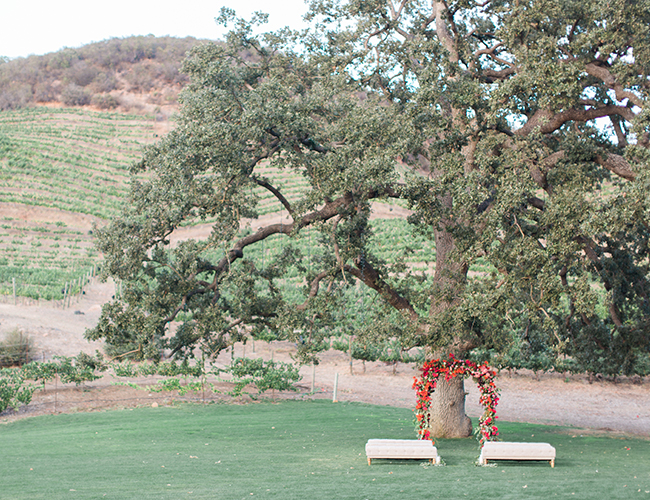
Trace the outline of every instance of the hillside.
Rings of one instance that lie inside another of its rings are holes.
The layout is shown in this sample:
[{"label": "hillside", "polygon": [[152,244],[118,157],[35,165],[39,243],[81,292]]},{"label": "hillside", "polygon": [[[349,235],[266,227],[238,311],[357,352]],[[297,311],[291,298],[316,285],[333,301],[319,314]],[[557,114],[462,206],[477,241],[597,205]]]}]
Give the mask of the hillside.
[{"label": "hillside", "polygon": [[0,294],[12,294],[15,280],[18,295],[48,299],[59,298],[65,284],[90,271],[99,261],[99,256],[93,247],[91,228],[116,214],[128,191],[129,165],[139,157],[143,146],[154,141],[166,128],[167,122],[157,122],[150,117],[112,113],[97,113],[89,110],[39,107],[0,112]]},{"label": "hillside", "polygon": [[147,37],[116,38],[54,53],[0,62],[0,296],[5,301],[12,300],[13,293],[34,299],[62,299],[65,288],[75,282],[75,291],[80,291],[79,278],[97,268],[101,257],[94,248],[91,228],[116,214],[128,192],[129,166],[141,156],[142,148],[166,133],[171,125],[169,119],[177,109],[177,97],[187,78],[179,71],[187,51],[201,41],[195,38]]},{"label": "hillside", "polygon": [[181,39],[169,37],[138,36],[125,38],[115,38],[91,44],[75,49],[70,48],[41,56],[33,56],[6,61],[0,60],[0,110],[14,110],[36,105],[83,107],[99,110],[114,110],[124,113],[148,113],[165,120],[175,111],[177,96],[188,78],[179,71],[186,53],[197,44],[206,42],[189,37]]},{"label": "hillside", "polygon": [[[75,293],[80,291],[79,278],[95,271],[102,258],[93,246],[92,228],[116,215],[128,192],[130,165],[140,157],[143,147],[154,142],[174,125],[169,119],[177,109],[177,96],[187,79],[179,72],[186,51],[201,40],[146,37],[133,37],[124,39],[113,39],[74,49],[0,63],[0,301],[13,302],[13,294],[33,299],[60,300],[69,283]],[[375,237],[379,240],[379,256],[385,259],[404,252],[412,266],[429,266],[419,253],[406,250],[426,247],[426,260],[431,261],[432,246],[421,237],[409,238],[404,219],[381,224]],[[298,200],[306,186],[306,179],[274,166],[266,166],[263,174],[281,187],[288,199]],[[260,199],[258,211],[261,217],[282,218],[282,206],[266,191],[258,187],[250,193]],[[406,212],[402,207],[384,205],[376,207],[376,218],[403,219]],[[271,241],[259,248],[250,249],[252,256],[270,259],[283,243]],[[210,227],[190,228],[174,239],[209,234]],[[297,243],[308,253],[312,237],[306,234],[304,241]],[[84,99],[69,99],[75,92]]]}]

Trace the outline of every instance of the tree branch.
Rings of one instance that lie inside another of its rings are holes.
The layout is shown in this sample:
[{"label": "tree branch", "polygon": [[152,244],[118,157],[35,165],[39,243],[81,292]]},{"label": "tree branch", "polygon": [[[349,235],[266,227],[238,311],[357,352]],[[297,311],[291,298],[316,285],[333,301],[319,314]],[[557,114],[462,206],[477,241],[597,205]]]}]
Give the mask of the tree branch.
[{"label": "tree branch", "polygon": [[437,34],[440,41],[444,47],[448,52],[450,56],[449,58],[451,63],[454,64],[458,63],[459,59],[459,55],[456,47],[456,43],[448,30],[444,19],[443,18],[443,12],[448,9],[446,2],[437,0],[437,1],[432,2],[433,10],[433,14],[435,15],[436,29]]},{"label": "tree branch", "polygon": [[355,267],[346,264],[343,269],[361,281],[367,286],[378,292],[390,305],[399,311],[406,313],[411,321],[419,321],[420,317],[408,300],[402,296],[385,282],[371,264],[361,257],[355,259]]},{"label": "tree branch", "polygon": [[282,204],[293,218],[293,209],[289,201],[284,197],[280,191],[271,184],[266,178],[262,178],[257,176],[250,177],[260,186],[266,189],[272,193]]},{"label": "tree branch", "polygon": [[599,64],[593,63],[589,63],[585,65],[585,71],[590,75],[602,81],[606,86],[615,91],[616,98],[619,102],[627,98],[631,103],[643,109],[644,107],[644,103],[643,99],[632,92],[624,89],[624,88],[616,79],[607,68]]},{"label": "tree branch", "polygon": [[605,153],[602,155],[597,155],[595,159],[596,163],[604,167],[620,177],[632,181],[636,178],[636,174],[633,171],[628,161],[622,156],[610,153]]},{"label": "tree branch", "polygon": [[545,201],[537,197],[532,197],[528,198],[528,203],[535,208],[540,209],[538,210],[543,211],[545,208]]},{"label": "tree branch", "polygon": [[[336,238],[336,230],[339,222],[341,218],[340,214],[334,221],[331,234],[333,247],[337,263],[343,272],[344,265],[340,255],[340,252],[338,242]],[[343,273],[344,279],[345,281],[345,276]]]},{"label": "tree branch", "polygon": [[480,77],[488,83],[492,83],[494,80],[504,80],[508,78],[516,73],[516,68],[510,67],[497,71],[498,70],[486,69],[482,70]]},{"label": "tree branch", "polygon": [[[612,288],[612,285],[608,277],[603,274],[602,265],[598,256],[593,247],[597,245],[592,241],[583,236],[579,236],[577,239],[583,246],[586,255],[592,262],[602,280],[606,290],[611,292]],[[623,324],[620,317],[620,312],[612,299],[608,307],[612,320],[617,327],[621,327]]]},{"label": "tree branch", "polygon": [[310,287],[310,291],[307,300],[303,303],[297,306],[296,305],[296,309],[300,311],[304,311],[307,307],[309,300],[310,299],[317,296],[319,291],[320,283],[323,279],[332,274],[330,271],[323,271],[317,275],[312,281]]},{"label": "tree branch", "polygon": [[636,116],[631,109],[624,106],[611,105],[607,105],[598,108],[594,107],[587,109],[580,109],[572,108],[561,112],[555,113],[547,109],[541,109],[534,113],[522,127],[514,132],[519,136],[528,136],[537,126],[542,134],[549,134],[558,129],[567,122],[572,121],[584,122],[605,116],[618,115],[631,122]]},{"label": "tree branch", "polygon": [[624,147],[628,146],[628,143],[626,135],[621,124],[620,118],[615,115],[611,115],[609,118],[614,130],[617,137],[619,147]]}]

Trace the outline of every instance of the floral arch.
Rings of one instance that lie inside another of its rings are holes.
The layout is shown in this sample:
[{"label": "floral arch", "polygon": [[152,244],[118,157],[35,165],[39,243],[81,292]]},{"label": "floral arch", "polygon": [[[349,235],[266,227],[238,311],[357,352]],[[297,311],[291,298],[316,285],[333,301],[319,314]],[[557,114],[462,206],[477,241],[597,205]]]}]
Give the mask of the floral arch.
[{"label": "floral arch", "polygon": [[420,439],[430,439],[429,422],[429,410],[431,402],[431,393],[435,390],[438,378],[443,374],[447,382],[456,376],[471,376],[477,383],[481,391],[480,402],[485,409],[483,414],[479,419],[479,440],[482,446],[484,442],[496,440],[498,435],[498,430],[496,426],[496,408],[499,399],[498,390],[494,382],[496,372],[488,366],[487,362],[480,364],[467,360],[458,360],[451,353],[448,360],[437,359],[426,362],[423,366],[421,378],[414,377],[413,387],[416,391],[417,401],[415,411],[417,422],[417,430]]}]

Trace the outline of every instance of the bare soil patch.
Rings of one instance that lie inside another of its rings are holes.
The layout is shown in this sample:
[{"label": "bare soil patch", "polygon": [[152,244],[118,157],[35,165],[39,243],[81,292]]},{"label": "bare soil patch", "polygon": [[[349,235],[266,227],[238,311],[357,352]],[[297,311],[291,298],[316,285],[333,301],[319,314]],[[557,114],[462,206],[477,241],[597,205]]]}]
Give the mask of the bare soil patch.
[{"label": "bare soil patch", "polygon": [[[510,375],[503,371],[496,382],[502,393],[497,412],[501,420],[563,425],[610,433],[627,433],[650,437],[650,382],[624,379],[616,383],[602,380],[590,385],[584,376],[566,376],[559,374],[543,374],[537,381],[531,373],[523,372]],[[86,294],[64,310],[56,302],[27,305],[0,304],[0,334],[16,328],[30,335],[34,342],[38,359],[50,359],[56,355],[74,356],[81,351],[91,354],[102,349],[102,342],[89,342],[82,337],[86,329],[95,325],[101,312],[101,305],[109,300],[115,291],[112,284],[95,281],[86,288]],[[338,372],[338,400],[413,408],[415,400],[412,384],[417,372],[413,366],[398,364],[394,375],[392,367],[380,362],[364,364],[355,360],[352,375],[347,357],[343,352],[330,351],[323,354],[317,367],[304,366],[298,393],[275,394],[280,398],[333,398],[334,379]],[[180,400],[199,402],[232,398],[223,394],[229,390],[230,384],[214,378],[210,380],[221,393],[193,393],[183,396],[167,392],[160,393],[113,385],[117,380],[109,375],[79,389],[74,386],[48,383],[44,391],[37,391],[31,404],[16,412],[7,411],[0,416],[0,421],[8,421],[26,416],[53,413],[169,403]],[[288,342],[236,344],[234,355],[288,361],[296,347]],[[470,380],[466,380],[467,412],[471,417],[478,417],[482,411],[479,402],[479,391]],[[216,367],[229,365],[232,352],[222,353],[215,362]],[[153,385],[156,379],[149,378],[134,381],[142,386]],[[315,390],[311,394],[312,376]]]}]

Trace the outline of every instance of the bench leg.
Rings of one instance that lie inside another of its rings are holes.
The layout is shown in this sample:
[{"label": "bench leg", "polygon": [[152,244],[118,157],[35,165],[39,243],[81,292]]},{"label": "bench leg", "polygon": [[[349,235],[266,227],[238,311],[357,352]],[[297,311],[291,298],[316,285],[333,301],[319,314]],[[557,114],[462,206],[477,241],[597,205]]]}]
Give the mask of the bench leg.
[{"label": "bench leg", "polygon": [[553,469],[555,465],[555,460],[554,459],[550,461],[550,464]]},{"label": "bench leg", "polygon": [[371,458],[366,459],[368,460],[368,464],[370,467],[371,463]]}]

